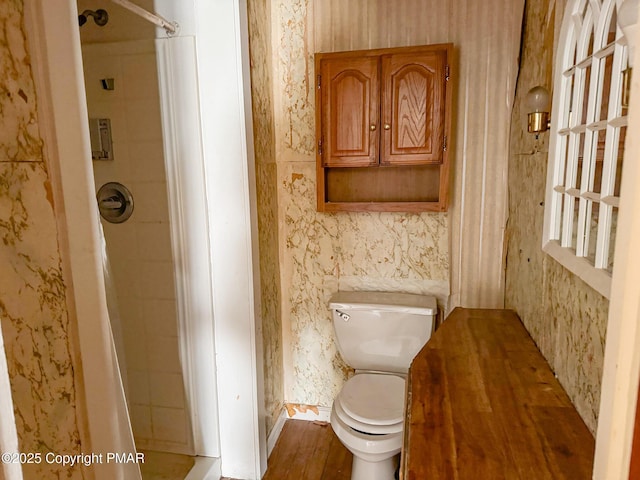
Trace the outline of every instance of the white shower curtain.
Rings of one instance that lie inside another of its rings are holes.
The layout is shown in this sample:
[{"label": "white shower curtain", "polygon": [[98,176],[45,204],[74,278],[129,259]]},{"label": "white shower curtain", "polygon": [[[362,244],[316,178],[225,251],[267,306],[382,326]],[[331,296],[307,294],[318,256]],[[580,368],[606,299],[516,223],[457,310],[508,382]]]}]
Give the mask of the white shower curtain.
[{"label": "white shower curtain", "polygon": [[107,249],[107,245],[101,221],[98,222],[101,242],[102,263],[108,314],[110,321],[112,339],[116,354],[117,369],[119,370],[126,401],[128,406],[129,401],[127,371],[126,366],[126,359],[121,319],[118,306],[117,295],[112,275]]}]

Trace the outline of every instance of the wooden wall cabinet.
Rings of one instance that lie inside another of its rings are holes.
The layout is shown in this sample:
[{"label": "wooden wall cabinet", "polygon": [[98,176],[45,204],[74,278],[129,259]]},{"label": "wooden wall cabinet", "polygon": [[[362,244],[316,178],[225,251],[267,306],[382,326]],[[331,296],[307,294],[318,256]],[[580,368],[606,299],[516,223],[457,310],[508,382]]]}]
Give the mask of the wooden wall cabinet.
[{"label": "wooden wall cabinet", "polygon": [[452,90],[450,86],[452,44],[315,54],[316,87],[317,191],[318,211],[400,211],[413,212],[446,210],[449,179],[448,145],[450,137]]}]

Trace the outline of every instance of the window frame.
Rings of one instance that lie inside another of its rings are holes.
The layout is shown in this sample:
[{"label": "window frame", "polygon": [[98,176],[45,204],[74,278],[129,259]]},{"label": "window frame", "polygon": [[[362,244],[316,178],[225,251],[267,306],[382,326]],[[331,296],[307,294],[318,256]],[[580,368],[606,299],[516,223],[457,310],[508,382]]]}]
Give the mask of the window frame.
[{"label": "window frame", "polygon": [[[627,49],[625,40],[618,24],[614,41],[607,40],[613,13],[619,10],[621,0],[570,0],[566,7],[554,63],[554,99],[552,107],[542,249],[549,255],[608,299],[611,288],[611,274],[606,268],[613,255],[610,249],[612,238],[612,212],[618,207],[619,197],[614,195],[617,162],[620,146],[620,131],[627,126],[627,113],[623,114],[620,104],[623,67],[627,66]],[[600,192],[596,193],[593,188],[598,140],[600,133],[605,132],[605,141]],[[606,60],[611,55],[611,78],[606,118],[600,120]],[[592,212],[596,207],[598,211],[596,238],[590,240]],[[593,263],[587,259],[589,242],[595,240],[596,244]],[[583,148],[581,176],[575,180],[578,169],[581,144]],[[573,233],[576,210],[578,204],[575,237]],[[593,47],[589,50],[590,36],[593,35]],[[578,107],[572,113],[571,104]],[[565,181],[565,173],[570,178],[569,182]],[[589,91],[585,93],[585,80]],[[587,107],[586,118],[582,110]]]}]

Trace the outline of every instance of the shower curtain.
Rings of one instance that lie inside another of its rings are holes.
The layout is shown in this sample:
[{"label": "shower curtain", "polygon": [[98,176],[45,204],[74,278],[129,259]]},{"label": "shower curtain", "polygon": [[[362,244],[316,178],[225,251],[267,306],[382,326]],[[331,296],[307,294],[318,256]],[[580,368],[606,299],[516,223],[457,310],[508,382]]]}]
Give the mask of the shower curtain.
[{"label": "shower curtain", "polygon": [[124,341],[122,329],[122,324],[118,306],[117,295],[114,284],[109,260],[107,250],[107,245],[101,220],[99,219],[98,223],[100,235],[102,260],[104,281],[108,313],[110,322],[112,341],[116,354],[117,369],[120,373],[121,380],[127,404],[129,407],[129,398]]}]

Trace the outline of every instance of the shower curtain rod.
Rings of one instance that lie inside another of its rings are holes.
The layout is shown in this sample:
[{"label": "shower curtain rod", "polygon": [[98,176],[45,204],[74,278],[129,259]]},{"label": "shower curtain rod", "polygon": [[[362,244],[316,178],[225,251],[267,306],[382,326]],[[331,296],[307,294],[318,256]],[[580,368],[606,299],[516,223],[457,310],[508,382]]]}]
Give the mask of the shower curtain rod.
[{"label": "shower curtain rod", "polygon": [[129,10],[135,14],[156,25],[162,28],[164,28],[168,35],[176,34],[178,25],[174,21],[173,23],[158,15],[150,12],[135,4],[128,0],[110,0],[113,2]]}]

